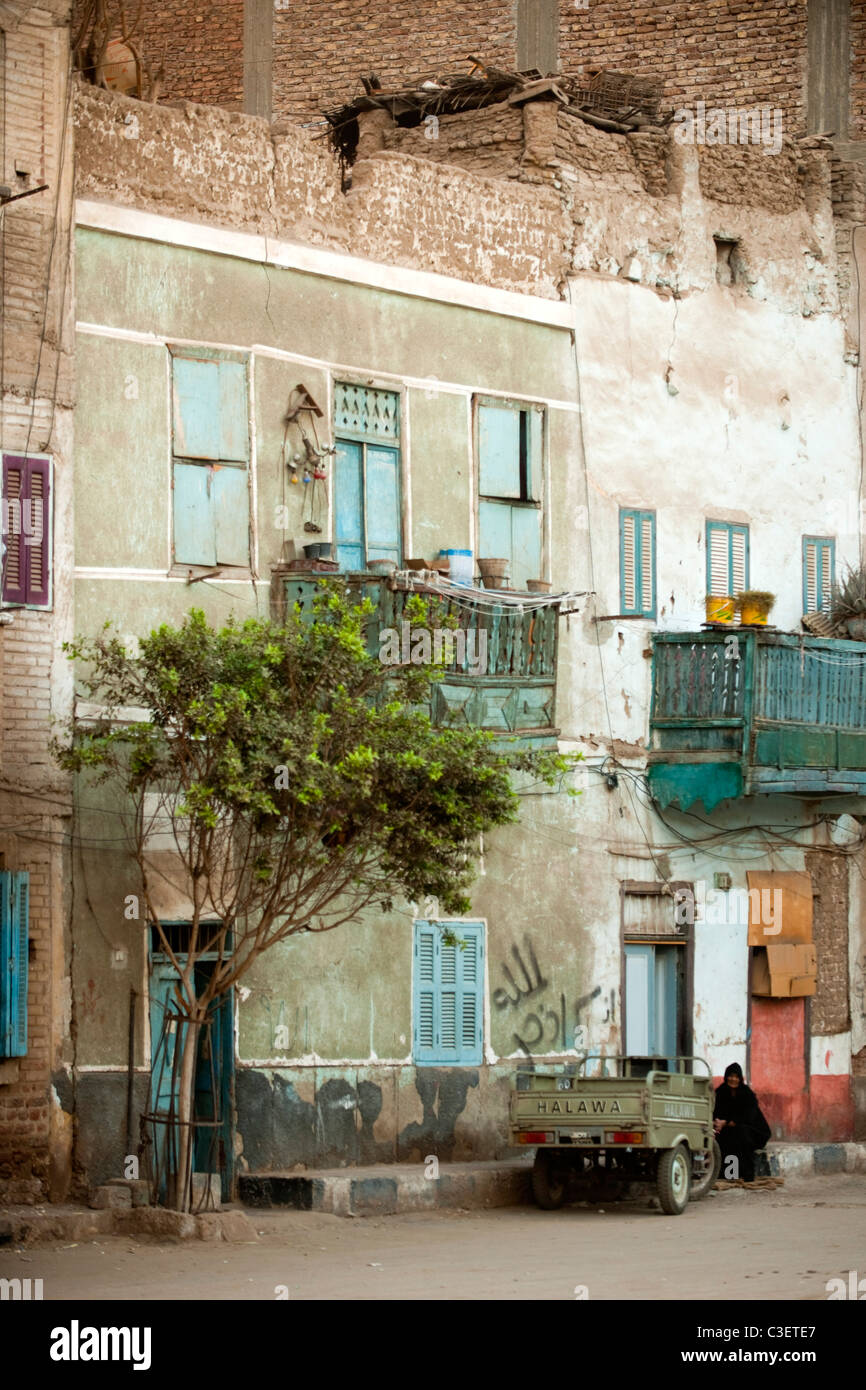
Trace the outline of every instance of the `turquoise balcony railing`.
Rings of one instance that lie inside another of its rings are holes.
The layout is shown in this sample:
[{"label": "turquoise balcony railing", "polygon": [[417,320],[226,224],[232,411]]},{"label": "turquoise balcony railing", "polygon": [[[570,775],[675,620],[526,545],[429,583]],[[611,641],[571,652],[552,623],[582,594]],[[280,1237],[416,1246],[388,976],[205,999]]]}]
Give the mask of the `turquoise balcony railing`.
[{"label": "turquoise balcony railing", "polygon": [[810,798],[833,794],[866,795],[866,644],[733,628],[731,632],[665,633],[653,637],[653,686],[648,778],[652,794],[662,807],[673,803],[684,810],[699,800],[708,812],[723,799],[749,795],[779,793]]}]

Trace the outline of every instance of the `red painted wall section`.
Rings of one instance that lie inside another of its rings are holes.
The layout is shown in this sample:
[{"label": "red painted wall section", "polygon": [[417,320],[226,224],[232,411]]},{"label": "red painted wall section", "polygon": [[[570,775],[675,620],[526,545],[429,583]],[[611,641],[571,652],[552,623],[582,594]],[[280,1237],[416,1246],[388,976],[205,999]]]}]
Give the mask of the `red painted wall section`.
[{"label": "red painted wall section", "polygon": [[[853,1138],[854,1118],[853,1086],[850,1075],[807,1076],[805,1060],[805,999],[771,999],[752,996],[750,1084],[772,1129],[774,1141],[839,1142]],[[715,1078],[716,1086],[724,1078]]]},{"label": "red painted wall section", "polygon": [[805,1007],[803,999],[768,999],[752,996],[750,1084],[759,1096],[759,1101],[776,1138],[806,1137],[803,1128],[808,1118],[808,1099],[806,1089],[805,1046]]}]

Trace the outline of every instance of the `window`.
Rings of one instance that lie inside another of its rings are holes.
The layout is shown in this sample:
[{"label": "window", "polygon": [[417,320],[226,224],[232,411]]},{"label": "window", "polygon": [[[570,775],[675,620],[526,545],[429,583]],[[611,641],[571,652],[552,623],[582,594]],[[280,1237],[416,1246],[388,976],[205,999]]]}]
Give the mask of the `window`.
[{"label": "window", "polygon": [[51,460],[44,456],[30,457],[3,455],[3,505],[2,512],[3,558],[2,601],[7,604],[46,608],[51,606]]},{"label": "window", "polygon": [[539,409],[509,404],[480,403],[478,410],[479,557],[506,558],[511,587],[524,590],[527,579],[542,578],[542,523],[541,496],[543,412]]},{"label": "window", "polygon": [[371,559],[390,559],[402,564],[402,532],[400,478],[400,400],[399,393],[337,381],[335,385],[335,526],[336,558],[342,570],[363,570]]},{"label": "window", "polygon": [[176,565],[221,566],[248,566],[250,561],[248,476],[250,452],[247,362],[216,351],[200,349],[190,352],[172,348],[173,490],[173,558]]},{"label": "window", "polygon": [[808,614],[820,611],[830,611],[835,567],[835,541],[830,538],[810,537],[803,537],[803,613]]},{"label": "window", "polygon": [[17,873],[2,871],[0,875],[0,1058],[11,1058],[25,1056],[27,1052],[28,927],[29,874],[23,872]]},{"label": "window", "polygon": [[620,542],[621,614],[654,618],[656,609],[655,578],[655,512],[620,509]]},{"label": "window", "polygon": [[749,530],[747,526],[707,520],[706,527],[707,549],[707,594],[714,596],[733,596],[747,589],[749,581]]},{"label": "window", "polygon": [[[482,923],[416,921],[413,962],[414,997],[413,1028],[413,1058],[417,1064],[452,1064],[479,1065],[483,1060],[483,963],[484,929]],[[447,925],[465,946],[442,944],[443,930]]]},{"label": "window", "polygon": [[638,1058],[669,1058],[689,1052],[689,1027],[686,1012],[686,979],[689,968],[689,920],[682,904],[694,903],[693,886],[683,882],[666,884],[630,880],[623,884],[624,1015],[626,1055]]}]

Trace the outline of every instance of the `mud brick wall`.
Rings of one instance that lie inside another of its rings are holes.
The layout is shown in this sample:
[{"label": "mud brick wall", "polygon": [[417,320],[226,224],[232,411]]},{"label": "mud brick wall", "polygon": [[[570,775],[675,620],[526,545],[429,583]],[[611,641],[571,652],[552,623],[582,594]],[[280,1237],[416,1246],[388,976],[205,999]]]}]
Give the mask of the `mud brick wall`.
[{"label": "mud brick wall", "polygon": [[851,0],[850,23],[852,62],[849,94],[850,106],[850,135],[856,139],[866,137],[866,0]]},{"label": "mud brick wall", "polygon": [[846,1031],[850,1025],[849,998],[848,937],[849,896],[848,889],[848,860],[842,855],[813,851],[805,855],[805,867],[812,876],[814,896],[813,903],[813,932],[817,955],[817,990],[811,1001],[810,1026],[813,1035],[827,1035]]},{"label": "mud brick wall", "polygon": [[521,109],[501,103],[491,107],[442,118],[438,123],[411,128],[392,127],[385,135],[385,148],[420,157],[470,168],[475,172],[499,178],[515,178],[519,177],[524,138],[523,118]]},{"label": "mud brick wall", "polygon": [[733,145],[729,146],[700,146],[700,183],[703,196],[715,202],[759,207],[776,214],[791,213],[802,203],[803,193],[798,167],[799,161],[797,150],[786,145],[778,154],[769,154],[759,145]]}]

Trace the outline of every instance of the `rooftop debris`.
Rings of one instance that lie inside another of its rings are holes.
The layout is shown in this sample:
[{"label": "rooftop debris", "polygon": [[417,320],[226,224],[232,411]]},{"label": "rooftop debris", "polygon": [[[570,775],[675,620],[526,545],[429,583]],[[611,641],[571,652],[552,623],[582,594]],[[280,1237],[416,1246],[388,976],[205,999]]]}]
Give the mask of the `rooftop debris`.
[{"label": "rooftop debris", "polygon": [[329,126],[329,139],[344,168],[350,167],[355,159],[359,135],[358,118],[361,113],[378,109],[389,112],[396,125],[406,127],[418,126],[431,116],[445,116],[507,102],[516,106],[535,99],[557,100],[564,110],[602,128],[621,133],[648,126],[663,126],[670,120],[659,115],[664,82],[612,71],[593,70],[574,76],[551,77],[534,70],[519,72],[495,68],[470,55],[470,73],[448,73],[395,90],[384,91],[376,74],[360,77],[364,92],[349,103],[323,113]]}]

